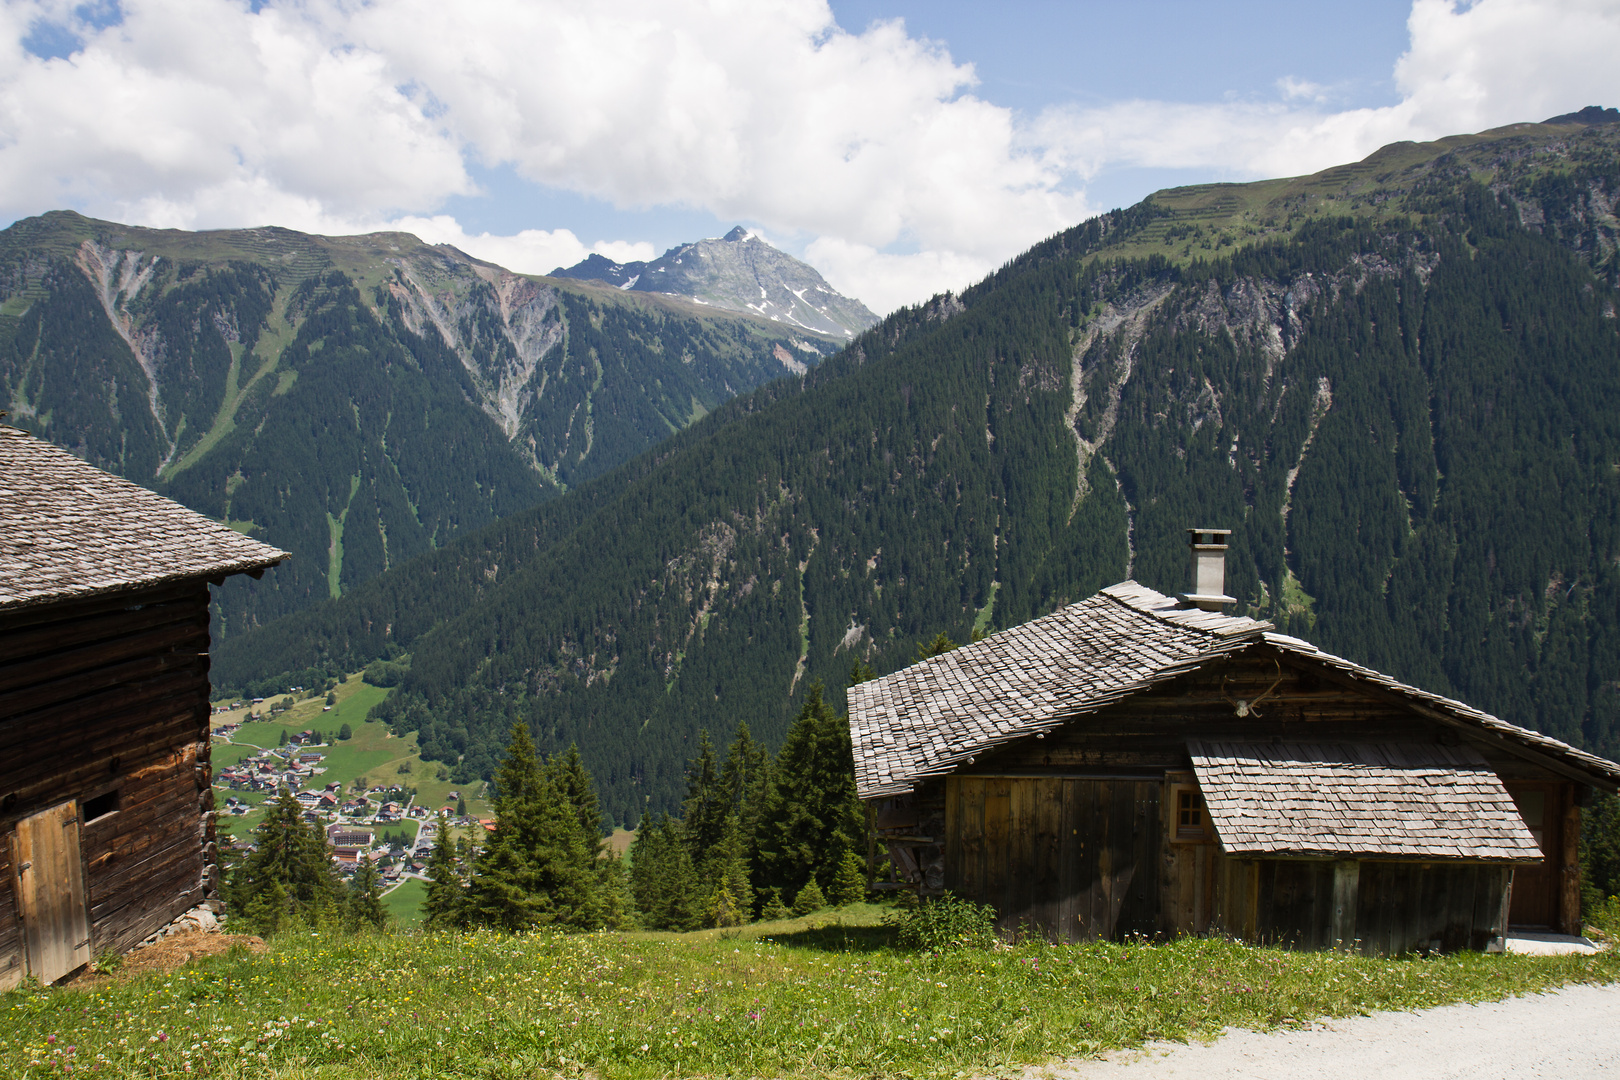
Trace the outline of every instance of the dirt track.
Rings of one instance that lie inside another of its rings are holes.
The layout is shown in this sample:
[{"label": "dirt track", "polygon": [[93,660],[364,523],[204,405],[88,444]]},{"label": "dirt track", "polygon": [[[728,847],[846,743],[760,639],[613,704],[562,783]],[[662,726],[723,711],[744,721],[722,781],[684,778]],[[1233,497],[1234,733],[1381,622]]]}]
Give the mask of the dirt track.
[{"label": "dirt track", "polygon": [[1488,1004],[1448,1006],[1417,1013],[1385,1013],[1320,1023],[1310,1028],[1266,1033],[1231,1030],[1211,1044],[1156,1043],[1142,1051],[1121,1053],[1101,1061],[1076,1061],[1034,1071],[1032,1075],[1077,1080],[1366,1080],[1502,1080],[1534,1077],[1564,1080],[1620,1077],[1620,985],[1570,987],[1555,993],[1526,996]]}]

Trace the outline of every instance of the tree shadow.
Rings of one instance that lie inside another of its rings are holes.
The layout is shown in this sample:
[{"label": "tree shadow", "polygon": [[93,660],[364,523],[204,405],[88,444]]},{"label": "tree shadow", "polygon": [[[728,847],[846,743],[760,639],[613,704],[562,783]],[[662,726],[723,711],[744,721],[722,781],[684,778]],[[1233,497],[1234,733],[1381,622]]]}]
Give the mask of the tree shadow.
[{"label": "tree shadow", "polygon": [[857,952],[866,953],[894,949],[896,945],[896,929],[883,925],[857,925],[835,921],[827,924],[812,926],[791,932],[769,935],[770,940],[785,946],[828,952]]}]

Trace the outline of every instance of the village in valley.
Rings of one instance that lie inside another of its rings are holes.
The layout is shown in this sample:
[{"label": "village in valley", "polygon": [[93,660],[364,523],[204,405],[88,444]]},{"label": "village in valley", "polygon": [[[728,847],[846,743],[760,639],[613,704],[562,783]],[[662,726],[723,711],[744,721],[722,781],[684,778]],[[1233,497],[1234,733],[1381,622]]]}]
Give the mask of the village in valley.
[{"label": "village in valley", "polygon": [[444,765],[421,760],[414,735],[400,739],[366,714],[387,691],[364,682],[361,672],[316,688],[288,686],[284,693],[260,698],[231,698],[212,703],[210,721],[219,838],[227,861],[237,860],[254,852],[253,831],[263,816],[262,807],[282,789],[294,794],[307,823],[323,831],[338,875],[348,883],[364,859],[376,868],[387,910],[405,927],[419,923],[428,861],[437,842],[439,817],[444,815],[451,844],[475,829],[483,833],[493,824],[486,781],[454,786]]}]

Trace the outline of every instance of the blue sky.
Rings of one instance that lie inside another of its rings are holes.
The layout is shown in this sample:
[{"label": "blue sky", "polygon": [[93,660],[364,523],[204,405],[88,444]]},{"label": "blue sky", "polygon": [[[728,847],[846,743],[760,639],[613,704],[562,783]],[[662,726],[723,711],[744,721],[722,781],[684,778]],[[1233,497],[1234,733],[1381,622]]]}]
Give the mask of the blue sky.
[{"label": "blue sky", "polygon": [[0,0],[0,222],[62,207],[136,224],[197,229],[274,224],[331,234],[403,227],[523,272],[544,272],[595,251],[625,260],[744,224],[821,268],[834,285],[881,311],[968,284],[1042,236],[1173,184],[1303,173],[1357,158],[1396,138],[1428,139],[1620,100],[1620,0],[1365,0],[1361,3],[904,3],[864,0],[623,0],[608,6],[565,0],[409,0],[264,2],[260,0]]}]

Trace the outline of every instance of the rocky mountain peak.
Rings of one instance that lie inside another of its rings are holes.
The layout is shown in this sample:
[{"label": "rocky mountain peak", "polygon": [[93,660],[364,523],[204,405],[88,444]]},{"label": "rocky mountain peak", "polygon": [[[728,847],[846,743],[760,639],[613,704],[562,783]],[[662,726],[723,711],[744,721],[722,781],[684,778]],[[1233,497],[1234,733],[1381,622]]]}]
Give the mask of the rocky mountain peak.
[{"label": "rocky mountain peak", "polygon": [[814,268],[775,248],[739,224],[719,239],[712,238],[672,247],[656,260],[620,264],[595,253],[573,267],[555,269],[550,276],[607,282],[621,289],[679,295],[722,310],[757,315],[817,334],[848,339],[879,321],[860,301],[836,292]]}]

